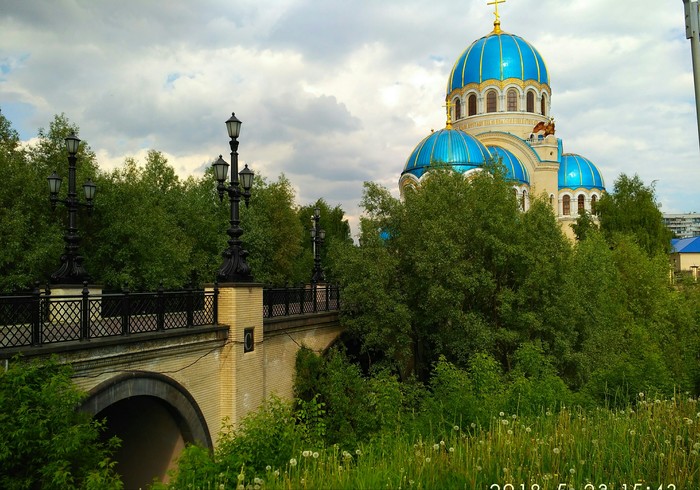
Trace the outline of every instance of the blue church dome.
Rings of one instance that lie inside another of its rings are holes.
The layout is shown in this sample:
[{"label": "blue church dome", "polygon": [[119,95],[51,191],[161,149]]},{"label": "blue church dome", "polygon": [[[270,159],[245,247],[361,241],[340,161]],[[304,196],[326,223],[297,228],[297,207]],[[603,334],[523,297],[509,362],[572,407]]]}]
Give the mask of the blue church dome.
[{"label": "blue church dome", "polygon": [[491,158],[489,151],[480,141],[460,129],[444,129],[434,132],[422,140],[413,151],[406,162],[402,175],[409,173],[420,179],[430,166],[440,165],[446,165],[458,172],[463,173],[473,169],[482,167],[484,163]]},{"label": "blue church dome", "polygon": [[500,159],[502,164],[506,170],[506,179],[529,185],[530,183],[530,179],[527,170],[514,154],[508,150],[497,146],[487,146],[488,149],[493,157]]},{"label": "blue church dome", "polygon": [[471,83],[481,83],[488,80],[497,80],[516,79],[524,81],[532,80],[541,84],[549,85],[548,72],[543,58],[533,46],[519,36],[503,32],[493,32],[479,39],[466,49],[454,64],[447,86],[447,94]]},{"label": "blue church dome", "polygon": [[579,188],[594,189],[605,189],[603,178],[597,167],[589,160],[577,154],[565,153],[562,156],[558,174],[558,189],[567,188],[575,189]]}]

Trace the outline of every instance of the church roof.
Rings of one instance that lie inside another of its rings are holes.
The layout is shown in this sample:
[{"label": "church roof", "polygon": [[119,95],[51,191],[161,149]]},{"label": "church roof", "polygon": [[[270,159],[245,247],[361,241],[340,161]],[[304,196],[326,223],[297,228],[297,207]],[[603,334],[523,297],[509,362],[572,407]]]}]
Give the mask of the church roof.
[{"label": "church roof", "polygon": [[419,179],[431,166],[446,165],[459,172],[464,173],[470,170],[481,167],[491,156],[487,148],[474,137],[461,130],[446,128],[432,133],[421,141],[415,148],[407,160],[402,174],[410,173]]},{"label": "church roof", "polygon": [[500,159],[506,170],[506,179],[529,185],[530,183],[530,178],[526,168],[524,166],[514,154],[508,150],[497,146],[487,146],[488,149],[493,157]]},{"label": "church roof", "polygon": [[447,93],[472,83],[481,83],[488,80],[497,80],[516,79],[524,81],[530,80],[549,85],[549,76],[544,60],[537,50],[530,44],[519,36],[500,31],[495,31],[477,40],[464,51],[454,64],[447,86]]},{"label": "church roof", "polygon": [[591,189],[599,189],[604,190],[605,188],[603,177],[597,167],[588,159],[579,155],[570,153],[566,153],[561,156],[561,161],[558,173],[558,185],[559,189],[567,188],[574,189],[582,188]]}]

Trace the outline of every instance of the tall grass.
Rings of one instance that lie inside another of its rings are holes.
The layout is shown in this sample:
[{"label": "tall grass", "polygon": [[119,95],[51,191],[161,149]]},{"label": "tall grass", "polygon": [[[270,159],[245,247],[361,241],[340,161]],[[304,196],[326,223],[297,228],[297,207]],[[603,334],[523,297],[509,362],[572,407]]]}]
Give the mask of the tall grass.
[{"label": "tall grass", "polygon": [[265,470],[253,472],[246,468],[228,468],[204,482],[193,474],[183,475],[167,488],[218,489],[450,489],[456,488],[521,489],[629,489],[664,488],[691,489],[700,488],[700,407],[696,398],[678,397],[661,400],[646,400],[641,393],[638,402],[623,410],[601,408],[589,410],[562,408],[555,413],[547,411],[535,416],[497,413],[484,425],[454,426],[443,432],[420,434],[399,427],[391,432],[384,431],[367,443],[352,447],[314,447],[299,440],[295,443],[292,457],[281,466],[266,465]]}]

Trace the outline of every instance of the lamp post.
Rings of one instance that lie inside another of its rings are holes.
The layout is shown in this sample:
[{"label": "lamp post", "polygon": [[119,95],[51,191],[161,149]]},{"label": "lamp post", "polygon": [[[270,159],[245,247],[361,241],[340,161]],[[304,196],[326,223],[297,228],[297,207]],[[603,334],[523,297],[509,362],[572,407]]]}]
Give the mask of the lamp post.
[{"label": "lamp post", "polygon": [[325,231],[318,226],[320,218],[320,210],[318,206],[314,208],[314,213],[311,219],[313,223],[312,227],[310,231],[311,235],[312,247],[314,258],[314,264],[311,281],[314,286],[319,282],[325,282],[325,277],[321,266],[320,249],[325,239]]},{"label": "lamp post", "polygon": [[82,264],[84,258],[78,254],[78,245],[80,241],[77,228],[77,211],[80,206],[86,207],[91,215],[93,207],[93,201],[96,189],[95,184],[90,180],[84,183],[83,188],[86,202],[82,203],[78,200],[76,190],[76,168],[78,147],[81,140],[72,133],[65,139],[69,165],[68,183],[69,187],[66,199],[58,199],[58,193],[63,179],[54,171],[48,179],[51,206],[54,211],[58,202],[63,203],[68,209],[68,225],[64,236],[65,246],[64,253],[61,257],[61,266],[50,277],[51,283],[70,284],[80,284],[91,279]]},{"label": "lamp post", "polygon": [[[250,268],[245,259],[248,254],[242,247],[241,235],[244,231],[240,228],[239,203],[242,196],[248,207],[254,174],[247,166],[239,172],[238,167],[238,139],[242,122],[233,115],[225,122],[230,139],[231,159],[231,179],[229,185],[224,185],[230,165],[220,157],[213,165],[215,177],[218,182],[217,189],[221,201],[223,201],[224,192],[228,193],[230,201],[230,228],[226,231],[229,236],[228,247],[222,254],[224,261],[217,274],[218,282],[252,282],[253,278]],[[239,188],[242,183],[243,191]]]},{"label": "lamp post", "polygon": [[696,116],[697,120],[699,137],[700,137],[700,8],[697,0],[683,0],[685,17],[686,34],[686,38],[691,40],[691,52],[694,77],[695,98],[696,106]]}]

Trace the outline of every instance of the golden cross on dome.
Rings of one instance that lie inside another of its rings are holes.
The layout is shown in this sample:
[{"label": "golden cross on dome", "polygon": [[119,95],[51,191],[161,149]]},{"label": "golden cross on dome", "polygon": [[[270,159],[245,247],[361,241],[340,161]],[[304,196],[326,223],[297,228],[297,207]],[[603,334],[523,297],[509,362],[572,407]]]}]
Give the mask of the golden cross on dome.
[{"label": "golden cross on dome", "polygon": [[453,104],[448,100],[447,102],[446,100],[446,105],[442,107],[446,107],[447,113],[446,129],[452,129],[451,118],[451,108],[452,108],[454,104]]},{"label": "golden cross on dome", "polygon": [[495,15],[494,27],[494,31],[495,33],[499,33],[501,32],[500,25],[500,16],[498,12],[498,5],[501,3],[505,3],[506,0],[494,0],[490,2],[487,2],[487,5],[494,5],[495,7],[494,15]]}]

